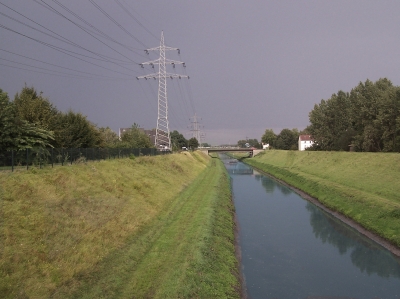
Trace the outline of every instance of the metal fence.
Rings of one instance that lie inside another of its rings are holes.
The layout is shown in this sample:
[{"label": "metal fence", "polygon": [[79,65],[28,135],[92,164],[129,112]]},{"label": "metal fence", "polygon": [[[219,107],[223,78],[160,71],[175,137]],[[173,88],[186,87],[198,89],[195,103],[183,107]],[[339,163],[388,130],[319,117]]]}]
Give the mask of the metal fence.
[{"label": "metal fence", "polygon": [[67,149],[59,148],[33,148],[29,149],[16,151],[0,151],[0,170],[9,170],[13,171],[17,169],[29,169],[29,167],[36,167],[40,168],[49,167],[53,167],[56,165],[62,165],[82,163],[89,161],[97,161],[111,159],[127,158],[133,156],[151,156],[169,154],[171,151],[159,151],[154,148],[135,149],[133,148],[71,148]]}]

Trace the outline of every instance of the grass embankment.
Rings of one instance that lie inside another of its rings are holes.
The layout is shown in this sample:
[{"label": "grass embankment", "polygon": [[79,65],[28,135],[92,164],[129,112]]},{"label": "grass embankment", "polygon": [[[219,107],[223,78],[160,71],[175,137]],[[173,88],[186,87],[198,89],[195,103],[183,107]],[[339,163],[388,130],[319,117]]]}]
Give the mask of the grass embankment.
[{"label": "grass embankment", "polygon": [[370,231],[384,238],[400,248],[400,154],[388,153],[362,153],[340,152],[320,152],[276,151],[272,150],[265,152],[250,159],[246,159],[245,162],[278,178],[316,198],[327,207],[344,215],[354,220]]},{"label": "grass embankment", "polygon": [[228,177],[221,163],[200,153],[186,153],[173,155],[109,161],[49,169],[0,174],[1,193],[0,243],[0,298],[238,298],[240,294],[237,263],[234,250],[234,235],[233,208]]}]

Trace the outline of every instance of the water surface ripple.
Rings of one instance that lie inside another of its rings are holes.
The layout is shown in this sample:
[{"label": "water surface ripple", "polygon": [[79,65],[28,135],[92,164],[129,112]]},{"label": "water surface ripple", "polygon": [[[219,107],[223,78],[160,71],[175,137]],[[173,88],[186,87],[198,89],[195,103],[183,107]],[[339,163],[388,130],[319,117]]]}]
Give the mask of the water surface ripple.
[{"label": "water surface ripple", "polygon": [[306,299],[383,298],[400,298],[400,260],[382,247],[301,197],[287,187],[266,176],[260,174],[247,165],[221,156],[231,177],[233,193],[239,227],[239,240],[242,253],[242,270],[245,278],[248,296],[252,299],[265,298],[291,299],[296,298]]}]

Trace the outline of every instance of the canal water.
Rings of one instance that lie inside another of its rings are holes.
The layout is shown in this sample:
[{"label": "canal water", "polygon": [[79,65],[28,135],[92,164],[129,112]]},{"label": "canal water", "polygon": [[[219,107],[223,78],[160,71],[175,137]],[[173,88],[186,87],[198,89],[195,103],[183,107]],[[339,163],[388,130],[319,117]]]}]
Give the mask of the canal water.
[{"label": "canal water", "polygon": [[268,177],[260,174],[249,166],[221,155],[231,178],[234,199],[239,227],[239,244],[241,248],[243,273],[249,298],[291,299],[296,298],[306,299],[382,298],[400,298],[400,259],[394,256],[388,251],[306,200],[287,187]]}]

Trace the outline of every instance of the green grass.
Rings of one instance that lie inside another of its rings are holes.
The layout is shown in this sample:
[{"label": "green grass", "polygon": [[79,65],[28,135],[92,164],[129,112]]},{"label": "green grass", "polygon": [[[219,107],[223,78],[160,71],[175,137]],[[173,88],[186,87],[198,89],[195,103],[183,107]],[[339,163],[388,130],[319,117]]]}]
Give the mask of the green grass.
[{"label": "green grass", "polygon": [[239,297],[238,266],[235,257],[233,211],[228,178],[220,162],[199,153],[185,153],[174,155],[110,161],[73,166],[0,175],[2,214],[0,230],[3,241],[0,258],[0,298],[235,298]]},{"label": "green grass", "polygon": [[263,153],[251,159],[246,159],[245,162],[277,177],[315,197],[326,206],[345,215],[354,220],[369,230],[381,236],[400,248],[400,154],[386,153],[361,153],[339,152],[315,152],[281,151],[271,150]]}]

